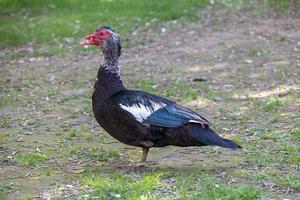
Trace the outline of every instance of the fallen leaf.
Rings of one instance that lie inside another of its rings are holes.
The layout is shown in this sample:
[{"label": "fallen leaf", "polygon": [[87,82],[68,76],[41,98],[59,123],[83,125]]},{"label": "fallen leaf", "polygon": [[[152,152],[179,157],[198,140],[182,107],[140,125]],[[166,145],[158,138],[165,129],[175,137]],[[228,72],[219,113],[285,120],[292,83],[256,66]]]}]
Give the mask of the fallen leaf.
[{"label": "fallen leaf", "polygon": [[80,169],[72,169],[71,172],[77,174],[81,173],[85,171],[83,168],[78,168]]}]

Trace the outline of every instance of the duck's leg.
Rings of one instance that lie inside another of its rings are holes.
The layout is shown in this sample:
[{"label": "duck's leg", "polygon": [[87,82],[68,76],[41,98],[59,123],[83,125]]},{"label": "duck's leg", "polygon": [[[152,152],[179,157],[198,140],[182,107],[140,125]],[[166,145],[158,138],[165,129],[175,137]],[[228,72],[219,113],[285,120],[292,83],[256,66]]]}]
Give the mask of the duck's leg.
[{"label": "duck's leg", "polygon": [[141,158],[141,162],[146,162],[147,156],[149,149],[148,147],[144,147],[143,149],[143,153]]}]

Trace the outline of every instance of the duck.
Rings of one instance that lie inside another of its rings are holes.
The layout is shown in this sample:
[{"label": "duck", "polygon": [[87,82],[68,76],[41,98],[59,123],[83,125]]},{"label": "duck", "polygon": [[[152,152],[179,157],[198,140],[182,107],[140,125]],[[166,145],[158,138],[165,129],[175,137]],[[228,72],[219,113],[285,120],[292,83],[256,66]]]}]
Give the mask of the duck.
[{"label": "duck", "polygon": [[241,148],[241,146],[231,140],[223,138],[211,129],[209,121],[195,112],[180,105],[169,99],[152,94],[144,91],[128,89],[123,85],[120,70],[119,59],[121,55],[121,44],[119,34],[111,28],[107,26],[102,26],[93,33],[86,36],[84,40],[79,44],[83,46],[90,45],[100,47],[103,57],[102,63],[100,64],[94,86],[94,90],[92,96],[92,107],[95,119],[102,128],[115,139],[125,144],[142,148],[142,154],[140,162],[146,162],[148,153],[150,148],[161,147],[165,147],[170,145],[182,147],[214,145],[226,148],[233,149]]}]

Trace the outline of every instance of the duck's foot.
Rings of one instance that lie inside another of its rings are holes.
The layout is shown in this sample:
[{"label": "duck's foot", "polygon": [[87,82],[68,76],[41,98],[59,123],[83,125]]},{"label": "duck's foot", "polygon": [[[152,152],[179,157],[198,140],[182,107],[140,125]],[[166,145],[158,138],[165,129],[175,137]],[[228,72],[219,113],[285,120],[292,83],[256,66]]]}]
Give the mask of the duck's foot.
[{"label": "duck's foot", "polygon": [[137,167],[142,167],[151,166],[156,164],[156,162],[152,161],[146,161],[144,162],[139,162],[134,165]]}]

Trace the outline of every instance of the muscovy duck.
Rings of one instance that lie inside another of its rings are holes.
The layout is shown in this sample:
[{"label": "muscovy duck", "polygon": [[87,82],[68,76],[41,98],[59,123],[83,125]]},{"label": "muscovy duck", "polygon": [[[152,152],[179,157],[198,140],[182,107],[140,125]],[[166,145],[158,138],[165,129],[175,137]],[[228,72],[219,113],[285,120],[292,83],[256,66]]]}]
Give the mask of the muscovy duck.
[{"label": "muscovy duck", "polygon": [[144,148],[143,151],[141,162],[145,162],[150,147],[162,147],[170,145],[183,147],[192,146],[196,146],[215,145],[232,149],[240,148],[242,147],[230,140],[221,137],[209,128],[209,123],[206,119],[195,113],[165,98],[137,90],[129,90],[124,87],[120,75],[120,69],[118,60],[121,54],[121,46],[119,36],[112,28],[103,26],[96,30],[96,32],[86,36],[85,40],[79,44],[84,45],[95,45],[101,47],[104,57],[102,64],[100,65],[94,87],[92,98],[93,113],[100,126],[116,139],[123,143]]}]

